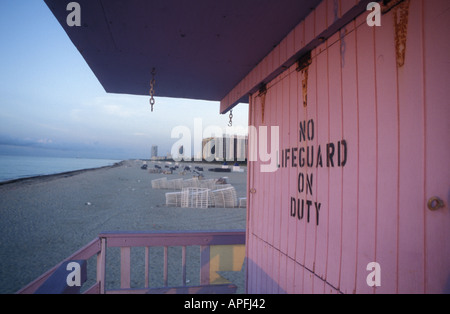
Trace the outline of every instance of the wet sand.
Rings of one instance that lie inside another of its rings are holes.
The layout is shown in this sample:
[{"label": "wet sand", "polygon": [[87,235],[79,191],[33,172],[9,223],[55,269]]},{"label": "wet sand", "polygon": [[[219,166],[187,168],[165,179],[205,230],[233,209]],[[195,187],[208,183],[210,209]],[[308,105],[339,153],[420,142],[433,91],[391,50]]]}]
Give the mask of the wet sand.
[{"label": "wet sand", "polygon": [[[182,178],[187,179],[192,178],[192,173],[167,175],[153,174],[141,169],[143,161],[124,161],[118,165],[91,170],[21,180],[0,185],[0,293],[14,293],[24,286],[91,241],[100,233],[106,231],[157,231],[214,230],[245,229],[246,219],[246,210],[241,208],[213,208],[203,209],[169,208],[165,206],[165,194],[168,190],[151,189],[151,180],[163,177],[170,179]],[[246,197],[246,173],[217,173],[206,170],[218,166],[210,164],[203,164],[205,179],[227,177],[229,182],[235,187],[238,197]],[[239,288],[238,292],[242,292],[243,272],[229,275],[228,279],[238,281]],[[149,163],[149,169],[153,167],[154,163]]]}]

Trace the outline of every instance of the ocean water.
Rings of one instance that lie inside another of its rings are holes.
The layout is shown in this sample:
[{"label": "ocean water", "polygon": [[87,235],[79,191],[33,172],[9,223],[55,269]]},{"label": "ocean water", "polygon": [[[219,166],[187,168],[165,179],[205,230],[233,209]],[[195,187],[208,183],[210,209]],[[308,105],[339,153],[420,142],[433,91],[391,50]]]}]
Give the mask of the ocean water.
[{"label": "ocean water", "polygon": [[97,159],[71,158],[43,157],[17,156],[6,156],[0,155],[0,182],[17,179],[44,175],[48,175],[72,171],[78,170],[95,168],[112,165],[121,161],[117,160]]}]

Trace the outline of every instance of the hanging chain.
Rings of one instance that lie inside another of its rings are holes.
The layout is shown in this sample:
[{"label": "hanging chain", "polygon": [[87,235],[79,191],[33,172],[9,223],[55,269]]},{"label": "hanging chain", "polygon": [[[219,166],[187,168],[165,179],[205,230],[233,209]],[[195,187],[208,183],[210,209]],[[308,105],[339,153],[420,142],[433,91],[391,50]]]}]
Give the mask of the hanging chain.
[{"label": "hanging chain", "polygon": [[233,123],[232,121],[233,117],[232,110],[230,110],[229,119],[229,121],[228,126],[231,127],[232,127]]},{"label": "hanging chain", "polygon": [[155,80],[156,71],[155,68],[153,68],[151,73],[152,75],[152,79],[150,83],[150,100],[151,110],[153,113],[153,108],[155,103],[154,94],[155,94],[154,90]]}]

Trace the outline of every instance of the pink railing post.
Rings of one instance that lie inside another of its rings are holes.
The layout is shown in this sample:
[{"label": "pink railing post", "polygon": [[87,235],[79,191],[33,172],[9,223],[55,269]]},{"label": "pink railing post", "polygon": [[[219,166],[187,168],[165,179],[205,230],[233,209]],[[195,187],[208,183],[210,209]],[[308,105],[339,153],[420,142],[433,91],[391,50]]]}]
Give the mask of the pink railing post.
[{"label": "pink railing post", "polygon": [[168,287],[168,248],[166,245],[164,248],[164,268],[163,272],[164,280],[164,287]]},{"label": "pink railing post", "polygon": [[106,239],[104,238],[100,238],[101,243],[101,247],[100,251],[97,255],[97,278],[98,292],[99,294],[103,294],[105,293],[105,289],[106,267]]},{"label": "pink railing post", "polygon": [[131,287],[130,280],[131,282],[131,273],[130,254],[131,250],[130,247],[121,247],[120,249],[121,261],[121,289],[130,289]]},{"label": "pink railing post", "polygon": [[210,283],[210,247],[209,245],[207,246],[201,246],[201,253],[200,260],[201,258],[200,278],[200,284],[203,285],[209,285]]},{"label": "pink railing post", "polygon": [[145,288],[149,288],[150,273],[149,272],[150,267],[149,258],[150,251],[148,246],[146,246],[145,249],[145,284]]},{"label": "pink railing post", "polygon": [[186,246],[183,246],[182,249],[182,277],[183,285],[186,285],[186,253]]}]

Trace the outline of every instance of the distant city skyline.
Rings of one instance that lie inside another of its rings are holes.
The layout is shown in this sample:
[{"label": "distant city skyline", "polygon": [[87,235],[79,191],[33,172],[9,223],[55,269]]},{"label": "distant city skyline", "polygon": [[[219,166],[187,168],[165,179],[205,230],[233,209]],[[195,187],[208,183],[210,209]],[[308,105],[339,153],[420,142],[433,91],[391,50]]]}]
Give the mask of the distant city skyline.
[{"label": "distant city skyline", "polygon": [[[219,102],[166,98],[158,97],[156,88],[156,101],[154,113],[150,111],[149,97],[106,93],[91,70],[43,1],[1,1],[0,6],[0,39],[3,44],[1,52],[0,68],[0,155],[15,155],[73,157],[125,159],[140,158],[149,158],[151,154],[151,146],[157,145],[160,156],[171,152],[172,145],[178,140],[171,137],[172,128],[183,126],[194,131],[194,121],[198,118],[202,119],[205,128],[212,125],[227,129],[228,115],[219,115]],[[239,104],[233,111],[233,125],[246,128],[248,123],[248,104]]]}]

